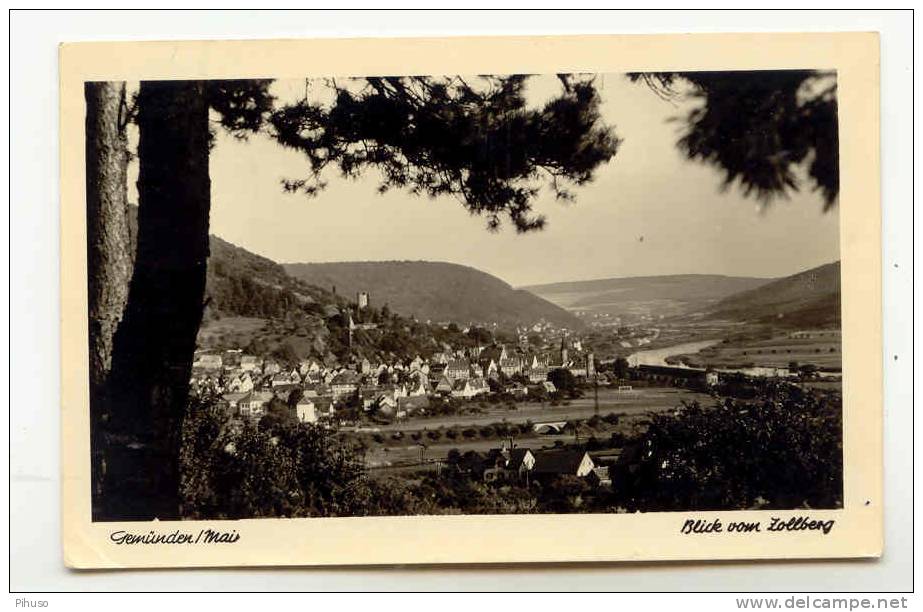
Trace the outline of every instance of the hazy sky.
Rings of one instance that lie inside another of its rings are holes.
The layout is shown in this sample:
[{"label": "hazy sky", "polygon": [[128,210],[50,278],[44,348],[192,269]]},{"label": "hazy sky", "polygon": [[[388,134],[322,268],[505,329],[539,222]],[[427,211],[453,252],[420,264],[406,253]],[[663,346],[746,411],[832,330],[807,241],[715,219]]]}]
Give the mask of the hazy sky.
[{"label": "hazy sky", "polygon": [[[355,181],[341,179],[331,170],[328,188],[315,198],[282,193],[280,179],[307,177],[305,158],[297,152],[285,150],[264,136],[241,142],[221,133],[211,156],[212,201],[210,230],[219,237],[281,263],[370,260],[432,260],[465,264],[491,273],[516,286],[547,282],[625,276],[696,273],[770,277],[785,275],[839,259],[838,210],[824,214],[820,195],[809,191],[775,202],[765,211],[735,188],[722,193],[720,173],[710,167],[685,160],[675,147],[678,125],[667,120],[685,113],[686,107],[660,99],[644,85],[630,83],[621,74],[598,77],[603,117],[624,141],[617,155],[597,172],[594,183],[575,189],[576,203],[560,204],[547,192],[536,202],[536,210],[547,215],[545,231],[520,236],[506,223],[499,233],[486,232],[484,218],[470,216],[453,197],[431,199],[393,190],[382,196],[375,191],[380,179],[374,169]],[[534,77],[528,93],[530,101],[539,103],[560,87],[555,77]],[[304,94],[304,81],[276,82],[273,92],[283,99]]]}]

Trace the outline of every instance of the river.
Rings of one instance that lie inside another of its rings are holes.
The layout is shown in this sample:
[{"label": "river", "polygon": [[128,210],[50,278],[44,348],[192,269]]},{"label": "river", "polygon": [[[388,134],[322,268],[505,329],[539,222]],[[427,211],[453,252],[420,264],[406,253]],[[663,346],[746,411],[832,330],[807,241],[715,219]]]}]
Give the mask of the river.
[{"label": "river", "polygon": [[[682,363],[668,363],[666,359],[672,356],[684,354],[693,354],[721,342],[720,338],[678,344],[654,349],[642,350],[631,354],[627,357],[630,366],[635,367],[640,365],[661,366],[667,366],[677,368],[690,368]],[[724,373],[739,373],[756,377],[784,377],[792,375],[788,368],[780,367],[755,366],[740,368],[715,368],[716,371]],[[820,377],[841,376],[841,372],[817,372]]]},{"label": "river", "polygon": [[704,349],[714,345],[720,343],[720,339],[689,342],[653,349],[638,351],[628,356],[629,366],[636,367],[640,365],[661,366],[665,366],[687,368],[686,364],[669,364],[666,360],[667,358],[675,355],[696,353]]}]

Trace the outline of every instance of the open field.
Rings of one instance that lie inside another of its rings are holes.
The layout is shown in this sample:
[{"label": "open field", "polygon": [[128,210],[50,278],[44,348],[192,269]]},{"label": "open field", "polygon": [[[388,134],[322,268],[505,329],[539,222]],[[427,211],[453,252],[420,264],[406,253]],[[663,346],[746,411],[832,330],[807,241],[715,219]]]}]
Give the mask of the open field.
[{"label": "open field", "polygon": [[529,286],[525,289],[573,312],[578,312],[591,319],[596,314],[622,318],[622,322],[649,320],[661,316],[674,316],[704,309],[723,298],[763,285],[773,279],[746,277],[733,277],[705,274],[682,274],[680,275],[623,277],[564,282]]},{"label": "open field", "polygon": [[839,369],[841,365],[842,350],[839,336],[827,338],[793,338],[787,335],[762,340],[744,341],[730,341],[712,346],[692,354],[676,355],[674,359],[693,367],[704,367],[709,366],[721,368],[746,367],[787,367],[789,363],[794,361],[801,365],[812,364],[824,369]]},{"label": "open field", "polygon": [[203,344],[220,336],[231,334],[251,334],[260,330],[266,323],[265,319],[253,317],[227,316],[219,319],[206,322],[200,327],[198,338],[199,343]]},{"label": "open field", "polygon": [[[611,389],[601,389],[599,395],[599,409],[597,413],[592,396],[571,401],[569,406],[533,403],[519,404],[519,409],[511,412],[502,406],[490,406],[485,414],[444,416],[429,418],[418,418],[379,427],[362,429],[358,434],[364,434],[369,444],[365,462],[375,475],[381,476],[421,468],[421,443],[427,445],[423,456],[427,462],[444,458],[450,450],[457,449],[463,453],[470,450],[483,452],[506,443],[507,438],[494,436],[484,438],[478,434],[470,439],[459,434],[454,440],[444,436],[435,441],[423,436],[418,442],[411,439],[409,433],[453,429],[458,431],[501,423],[512,425],[547,422],[580,421],[592,418],[596,413],[602,417],[613,414],[621,415],[618,424],[602,421],[595,429],[583,424],[578,427],[577,434],[582,440],[594,435],[598,438],[608,438],[614,430],[626,433],[635,428],[650,413],[672,410],[683,400],[689,401],[712,402],[711,396],[673,388],[645,388],[633,392],[631,397]],[[544,435],[531,432],[515,434],[515,442],[518,446],[536,449],[553,446],[557,440],[574,442],[574,433]],[[385,439],[378,443],[368,441],[367,435],[378,431]],[[394,440],[392,436],[399,431],[405,435],[399,440]],[[350,435],[349,430],[343,429],[344,434]]]},{"label": "open field", "polygon": [[[406,432],[455,427],[483,426],[500,422],[518,424],[528,422],[562,421],[589,418],[597,413],[592,390],[586,390],[584,398],[569,400],[569,405],[552,406],[548,403],[517,403],[517,410],[510,410],[501,404],[488,404],[485,413],[438,416],[429,418],[417,417],[373,428],[384,433],[398,431]],[[614,389],[602,387],[599,391],[599,405],[598,414],[603,415],[615,412],[628,415],[636,415],[673,409],[683,400],[709,402],[713,399],[707,395],[673,387],[637,388],[629,393],[620,394]]]},{"label": "open field", "polygon": [[[373,476],[383,476],[418,470],[427,465],[432,465],[435,461],[444,459],[451,450],[455,449],[462,453],[473,451],[484,453],[492,449],[508,445],[508,438],[497,438],[485,439],[479,438],[467,439],[461,438],[454,440],[443,439],[435,442],[428,440],[420,440],[426,444],[422,454],[420,444],[404,439],[400,444],[391,446],[373,445],[365,455],[366,464]],[[594,430],[584,425],[578,428],[577,435],[583,441],[594,435],[599,439],[608,439],[611,434],[616,431],[627,433],[637,427],[644,418],[643,413],[630,417],[622,418],[617,425],[601,424],[598,429]],[[545,435],[530,433],[513,436],[516,447],[534,449],[553,448],[556,442],[573,443],[577,437],[572,433]]]},{"label": "open field", "polygon": [[[413,442],[397,446],[381,446],[370,449],[366,455],[366,464],[371,470],[371,475],[382,476],[421,468],[421,447]],[[445,440],[435,443],[427,443],[424,457],[427,462],[444,459],[450,450],[457,449],[461,452],[474,451],[483,453],[506,444],[507,440],[493,439],[478,439],[470,440],[460,439],[455,441]],[[553,446],[556,440],[573,442],[574,435],[555,435],[516,437],[515,444],[519,447],[537,449]]]}]

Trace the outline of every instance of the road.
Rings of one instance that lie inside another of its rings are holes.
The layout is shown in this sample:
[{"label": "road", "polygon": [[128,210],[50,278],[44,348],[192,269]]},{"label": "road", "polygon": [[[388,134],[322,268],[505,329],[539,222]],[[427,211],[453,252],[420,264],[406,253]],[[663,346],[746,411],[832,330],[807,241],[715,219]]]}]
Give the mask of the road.
[{"label": "road", "polygon": [[[515,423],[557,421],[591,418],[596,412],[592,390],[588,390],[583,398],[571,400],[569,405],[552,406],[548,403],[517,403],[517,410],[508,410],[503,404],[489,405],[485,414],[470,414],[439,416],[429,418],[419,417],[361,430],[366,432],[415,431],[454,427],[459,428],[488,425],[499,422]],[[686,390],[669,387],[636,389],[632,392],[619,394],[615,389],[605,388],[599,390],[599,414],[603,416],[612,412],[633,415],[674,409],[682,400],[706,402],[712,401],[710,396]]]},{"label": "road", "polygon": [[[591,393],[589,397],[571,401],[570,405],[553,407],[548,404],[519,404],[519,410],[509,411],[502,406],[490,406],[487,414],[418,418],[362,431],[379,431],[383,433],[397,431],[408,432],[452,427],[460,430],[470,427],[477,427],[505,421],[509,423],[560,421],[589,418],[595,414],[593,397]],[[599,414],[603,416],[613,412],[634,416],[674,409],[683,400],[689,401],[696,400],[707,403],[713,399],[709,396],[675,388],[651,388],[635,390],[631,397],[611,389],[601,389],[599,395]],[[405,437],[406,442],[399,445],[382,445],[372,444],[366,455],[366,464],[378,477],[420,467],[421,446]],[[450,449],[484,451],[501,446],[507,441],[494,438],[485,440],[479,437],[468,439],[460,436],[454,440],[443,438],[435,442],[424,437],[421,441],[426,444],[424,456],[427,460],[444,458]],[[516,436],[515,443],[519,446],[536,449],[553,446],[556,440],[573,442],[574,434],[555,435],[526,434]],[[580,432],[581,437],[588,436],[589,432]]]}]

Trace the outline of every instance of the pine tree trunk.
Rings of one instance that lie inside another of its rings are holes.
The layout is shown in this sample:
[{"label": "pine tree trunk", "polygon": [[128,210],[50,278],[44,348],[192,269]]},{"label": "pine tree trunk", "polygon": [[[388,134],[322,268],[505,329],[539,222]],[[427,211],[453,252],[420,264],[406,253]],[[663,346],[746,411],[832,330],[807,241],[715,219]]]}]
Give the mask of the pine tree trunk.
[{"label": "pine tree trunk", "polygon": [[187,81],[141,82],[139,98],[139,199],[137,253],[125,316],[115,338],[110,387],[113,395],[111,426],[112,436],[107,459],[105,516],[110,519],[136,520],[177,518],[179,511],[179,444],[182,421],[188,397],[192,361],[203,310],[208,249],[208,227],[210,202],[208,109],[204,83]]},{"label": "pine tree trunk", "polygon": [[88,313],[92,473],[92,491],[95,509],[99,502],[100,482],[103,460],[101,442],[107,416],[105,389],[111,363],[114,333],[122,318],[127,299],[132,267],[127,188],[126,90],[125,82],[89,82],[85,84],[86,116],[86,158]]}]

